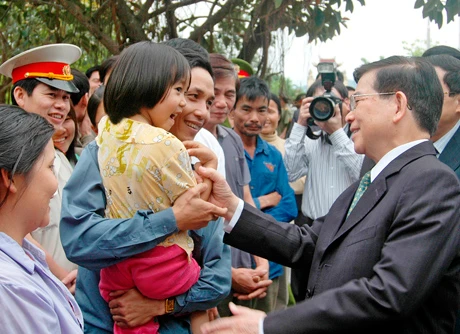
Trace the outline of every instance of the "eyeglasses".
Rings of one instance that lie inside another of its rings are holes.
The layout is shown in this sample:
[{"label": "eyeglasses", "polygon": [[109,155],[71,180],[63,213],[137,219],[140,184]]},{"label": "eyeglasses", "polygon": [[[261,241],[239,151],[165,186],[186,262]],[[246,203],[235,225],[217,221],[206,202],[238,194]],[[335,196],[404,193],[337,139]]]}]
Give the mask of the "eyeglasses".
[{"label": "eyeglasses", "polygon": [[385,93],[379,93],[361,94],[354,94],[350,96],[350,110],[353,111],[355,110],[357,101],[354,99],[357,97],[366,97],[370,96],[389,95],[393,95],[397,93],[395,92],[387,92]]}]

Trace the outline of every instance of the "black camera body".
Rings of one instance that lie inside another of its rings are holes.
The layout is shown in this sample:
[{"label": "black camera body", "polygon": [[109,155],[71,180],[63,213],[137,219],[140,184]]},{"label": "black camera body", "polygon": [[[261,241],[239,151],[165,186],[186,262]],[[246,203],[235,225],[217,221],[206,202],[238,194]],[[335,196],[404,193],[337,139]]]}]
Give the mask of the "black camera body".
[{"label": "black camera body", "polygon": [[313,125],[314,121],[318,121],[323,122],[329,119],[334,116],[335,111],[334,109],[336,104],[341,104],[342,99],[333,94],[331,91],[336,79],[336,64],[323,62],[318,64],[317,68],[319,73],[321,77],[322,84],[326,91],[322,96],[315,97],[311,103],[309,108],[310,114],[312,118],[307,120],[308,125]]}]

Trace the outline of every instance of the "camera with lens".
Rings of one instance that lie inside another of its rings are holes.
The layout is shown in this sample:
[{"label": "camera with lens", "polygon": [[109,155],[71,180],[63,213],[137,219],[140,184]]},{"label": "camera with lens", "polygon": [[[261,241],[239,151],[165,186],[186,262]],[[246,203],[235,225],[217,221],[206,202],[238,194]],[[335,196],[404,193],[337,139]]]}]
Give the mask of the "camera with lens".
[{"label": "camera with lens", "polygon": [[311,126],[314,125],[314,121],[318,121],[323,122],[329,119],[334,116],[335,111],[334,109],[336,104],[341,104],[342,99],[333,94],[331,91],[336,79],[336,64],[331,62],[320,62],[317,66],[318,72],[321,77],[321,81],[323,86],[326,91],[322,96],[315,97],[310,104],[309,111],[312,118],[307,119],[307,124]]}]

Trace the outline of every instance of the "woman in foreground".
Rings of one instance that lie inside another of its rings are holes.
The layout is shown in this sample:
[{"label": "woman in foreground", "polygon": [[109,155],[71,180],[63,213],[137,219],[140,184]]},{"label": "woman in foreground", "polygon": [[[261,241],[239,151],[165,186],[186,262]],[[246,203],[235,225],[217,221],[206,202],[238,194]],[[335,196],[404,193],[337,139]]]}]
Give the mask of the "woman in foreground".
[{"label": "woman in foreground", "polygon": [[0,310],[0,330],[4,333],[82,333],[83,321],[79,307],[67,288],[50,272],[45,260],[45,253],[25,239],[26,235],[39,227],[45,227],[49,222],[49,202],[57,189],[57,181],[53,171],[54,153],[52,138],[54,127],[38,114],[28,113],[16,106],[0,105]]}]

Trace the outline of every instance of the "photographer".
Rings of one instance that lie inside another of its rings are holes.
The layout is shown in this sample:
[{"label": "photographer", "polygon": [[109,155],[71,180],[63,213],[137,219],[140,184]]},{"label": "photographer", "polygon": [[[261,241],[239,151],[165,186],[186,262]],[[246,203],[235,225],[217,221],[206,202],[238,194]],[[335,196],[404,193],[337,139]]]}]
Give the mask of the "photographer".
[{"label": "photographer", "polygon": [[[290,137],[286,140],[284,161],[290,182],[294,181],[307,174],[302,203],[302,213],[312,221],[327,214],[332,204],[345,189],[358,179],[363,157],[355,152],[353,143],[349,137],[345,117],[349,111],[348,91],[341,81],[336,81],[331,91],[337,102],[335,106],[333,116],[324,122],[314,121],[321,130],[319,134],[313,134],[311,128],[307,123],[312,121],[309,108],[314,97],[323,96],[326,91],[321,80],[319,78],[307,91],[306,98],[302,100],[298,121],[293,127]],[[298,270],[293,270],[291,287],[297,301],[304,299],[306,286],[299,286],[308,280],[299,276]],[[307,131],[312,138],[306,135]]]}]

